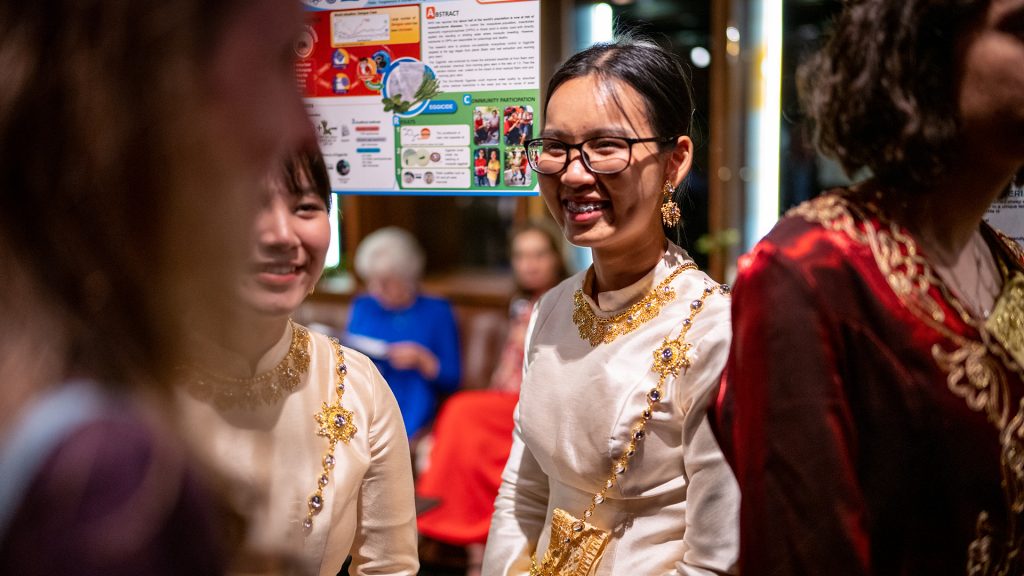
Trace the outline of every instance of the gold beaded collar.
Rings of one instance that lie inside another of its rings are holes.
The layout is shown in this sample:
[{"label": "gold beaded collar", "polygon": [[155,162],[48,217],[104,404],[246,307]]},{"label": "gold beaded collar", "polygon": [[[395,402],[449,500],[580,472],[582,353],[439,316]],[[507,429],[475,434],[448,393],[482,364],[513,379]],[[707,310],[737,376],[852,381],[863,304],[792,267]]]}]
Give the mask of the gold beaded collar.
[{"label": "gold beaded collar", "polygon": [[608,317],[597,316],[585,298],[582,288],[576,290],[573,297],[574,301],[572,320],[577,327],[581,338],[587,341],[593,346],[614,341],[618,336],[629,333],[645,323],[658,316],[663,306],[674,299],[676,294],[670,283],[683,271],[697,269],[696,263],[688,262],[677,267],[649,293],[621,313]]},{"label": "gold beaded collar", "polygon": [[268,371],[250,378],[237,378],[214,373],[196,364],[185,365],[178,369],[183,373],[181,379],[191,396],[201,401],[209,403],[220,409],[229,409],[236,408],[253,409],[261,405],[274,405],[284,396],[294,391],[310,367],[310,337],[307,329],[289,320],[292,331],[291,343],[285,357],[275,367]]}]

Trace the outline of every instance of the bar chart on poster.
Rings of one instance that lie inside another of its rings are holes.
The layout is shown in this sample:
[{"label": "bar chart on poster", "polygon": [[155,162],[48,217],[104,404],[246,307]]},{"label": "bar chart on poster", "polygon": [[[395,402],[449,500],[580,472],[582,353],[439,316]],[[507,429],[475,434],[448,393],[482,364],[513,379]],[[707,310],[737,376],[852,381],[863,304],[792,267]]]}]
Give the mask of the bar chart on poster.
[{"label": "bar chart on poster", "polygon": [[463,195],[536,195],[537,178],[528,167],[524,143],[534,135],[539,116],[540,76],[540,0],[436,0],[425,2],[386,0],[304,0],[308,20],[303,36],[296,42],[296,76],[330,171],[332,190],[344,194]]}]

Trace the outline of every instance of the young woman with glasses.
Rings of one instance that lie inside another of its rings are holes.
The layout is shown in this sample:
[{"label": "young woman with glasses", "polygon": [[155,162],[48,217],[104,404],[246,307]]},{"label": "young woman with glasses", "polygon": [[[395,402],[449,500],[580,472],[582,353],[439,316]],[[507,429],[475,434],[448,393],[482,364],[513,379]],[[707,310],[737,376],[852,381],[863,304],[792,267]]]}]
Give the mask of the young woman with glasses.
[{"label": "young woman with glasses", "polygon": [[559,284],[542,298],[534,313],[526,347],[526,363],[510,456],[503,476],[484,559],[483,574],[721,574],[734,572],[737,553],[739,491],[707,423],[704,408],[724,366],[730,341],[728,291],[698,269],[686,252],[665,237],[679,222],[674,197],[692,164],[693,144],[688,135],[693,108],[688,79],[674,55],[645,40],[596,45],[574,56],[556,72],[549,84],[545,125],[540,138],[526,141],[527,155],[549,209],[570,243],[591,248],[594,265]]}]

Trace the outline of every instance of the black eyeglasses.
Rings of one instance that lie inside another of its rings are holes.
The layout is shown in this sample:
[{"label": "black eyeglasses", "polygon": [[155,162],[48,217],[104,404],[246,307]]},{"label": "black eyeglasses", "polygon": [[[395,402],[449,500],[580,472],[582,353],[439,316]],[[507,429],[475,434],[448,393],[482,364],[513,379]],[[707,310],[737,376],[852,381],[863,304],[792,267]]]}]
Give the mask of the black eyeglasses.
[{"label": "black eyeglasses", "polygon": [[597,136],[573,145],[554,138],[540,138],[528,140],[526,144],[527,159],[532,169],[539,174],[548,175],[558,174],[567,168],[571,160],[570,150],[577,149],[586,168],[596,174],[615,174],[623,171],[630,164],[632,146],[638,143],[655,142],[663,144],[675,141],[678,136],[672,136],[645,138],[629,138],[613,136]]}]

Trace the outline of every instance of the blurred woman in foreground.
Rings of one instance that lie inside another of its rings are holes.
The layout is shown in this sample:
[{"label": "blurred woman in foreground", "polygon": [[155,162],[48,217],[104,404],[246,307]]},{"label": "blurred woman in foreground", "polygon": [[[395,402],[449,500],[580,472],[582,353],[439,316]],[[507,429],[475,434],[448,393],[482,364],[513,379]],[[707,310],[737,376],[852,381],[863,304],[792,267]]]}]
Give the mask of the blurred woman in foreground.
[{"label": "blurred woman in foreground", "polygon": [[211,3],[190,0],[59,0],[52,2],[5,2],[0,5],[0,59],[5,75],[0,87],[0,279],[0,373],[5,377],[0,416],[0,574],[215,574],[224,567],[215,500],[203,489],[168,421],[166,377],[180,357],[185,309],[215,317],[204,296],[223,293],[243,259],[245,234],[226,213],[244,222],[252,212],[248,192],[282,152],[313,136],[294,86],[291,44],[303,25],[299,4],[277,0]]}]

